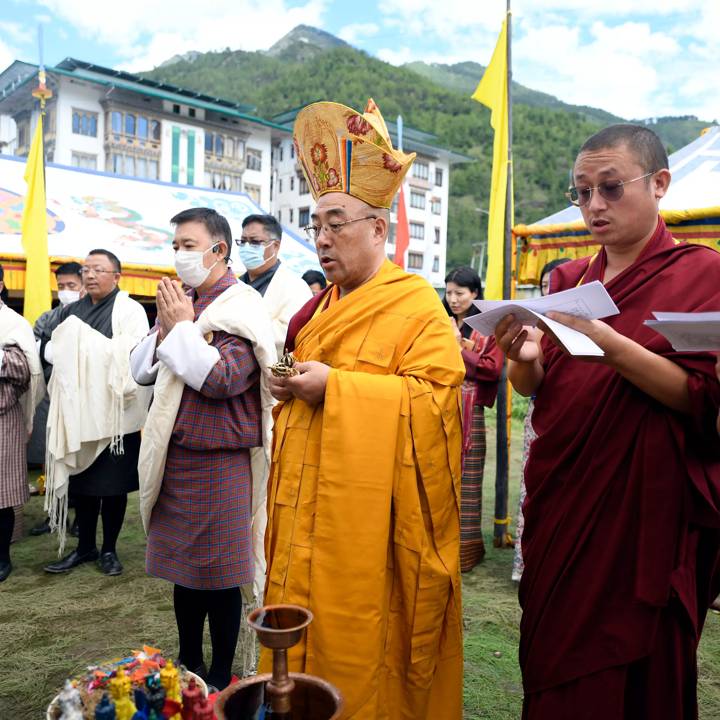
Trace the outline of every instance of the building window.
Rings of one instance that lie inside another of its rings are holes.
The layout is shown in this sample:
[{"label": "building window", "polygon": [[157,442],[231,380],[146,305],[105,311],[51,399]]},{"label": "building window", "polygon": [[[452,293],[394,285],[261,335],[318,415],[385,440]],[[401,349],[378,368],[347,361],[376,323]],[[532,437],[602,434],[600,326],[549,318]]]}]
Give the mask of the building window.
[{"label": "building window", "polygon": [[130,137],[134,137],[136,128],[136,120],[135,115],[129,113],[125,115],[125,134]]},{"label": "building window", "polygon": [[150,122],[150,129],[151,137],[153,141],[160,141],[161,135],[161,126],[160,121],[153,119]]},{"label": "building window", "polygon": [[180,111],[181,109],[179,104],[173,104],[172,111],[175,114],[180,114]]},{"label": "building window", "polygon": [[441,213],[441,199],[437,198],[433,198],[431,204],[432,213],[438,215],[442,214]]},{"label": "building window", "polygon": [[234,152],[235,146],[233,138],[227,137],[225,144],[225,156],[229,158],[234,158]]},{"label": "building window", "polygon": [[209,154],[213,154],[213,148],[214,138],[212,133],[206,132],[205,135],[205,152]]},{"label": "building window", "polygon": [[290,190],[291,192],[294,191],[294,178],[295,177],[291,176],[290,181]]},{"label": "building window", "polygon": [[394,196],[394,197],[391,204],[391,213],[396,214],[398,209],[399,199],[399,193]]},{"label": "building window", "polygon": [[95,170],[97,169],[97,155],[76,152],[72,152],[71,163],[73,167]]},{"label": "building window", "polygon": [[97,113],[74,109],[72,112],[72,133],[93,137],[97,137],[97,129],[98,117]]},{"label": "building window", "polygon": [[249,148],[246,151],[246,166],[248,170],[262,171],[262,155],[261,151]]},{"label": "building window", "polygon": [[223,171],[209,171],[205,172],[205,186],[220,190],[238,192],[242,192],[242,176],[238,173]]},{"label": "building window", "polygon": [[305,227],[310,224],[310,211],[309,207],[299,208],[298,223],[300,227]]},{"label": "building window", "polygon": [[424,240],[425,236],[425,227],[422,223],[410,222],[409,227],[410,237],[413,239]]},{"label": "building window", "polygon": [[122,132],[123,122],[122,113],[114,110],[111,114],[111,123],[112,131],[116,136],[115,140],[119,140],[119,136]]},{"label": "building window", "polygon": [[435,256],[433,260],[432,271],[433,272],[439,272],[439,264],[440,260],[438,256]]},{"label": "building window", "polygon": [[279,179],[278,182],[278,193],[282,193],[283,191],[283,183],[282,179]]},{"label": "building window", "polygon": [[188,112],[189,117],[194,118],[196,117],[196,109],[194,108],[190,108],[189,107]]},{"label": "building window", "polygon": [[409,252],[408,255],[408,269],[423,269],[423,253]]},{"label": "building window", "polygon": [[282,223],[282,210],[278,210],[278,218],[277,218],[279,223]]},{"label": "building window", "polygon": [[279,161],[282,162],[283,162],[284,153],[283,146],[281,143],[279,150]]},{"label": "building window", "polygon": [[29,120],[25,120],[17,122],[17,144],[18,148],[24,148],[28,145],[29,141],[29,135],[30,125]]},{"label": "building window", "polygon": [[426,197],[424,193],[413,191],[411,191],[410,198],[410,205],[412,208],[425,209],[426,201]]},{"label": "building window", "polygon": [[157,159],[148,157],[141,155],[134,155],[126,153],[112,153],[111,158],[111,170],[113,173],[146,179],[155,180],[159,179],[159,163]]},{"label": "building window", "polygon": [[438,226],[434,228],[435,238],[434,243],[436,244],[440,244],[441,240],[441,230]]},{"label": "building window", "polygon": [[255,202],[260,203],[260,198],[261,190],[260,186],[256,185],[249,184],[245,184],[244,187],[245,192],[252,198]]},{"label": "building window", "polygon": [[308,194],[309,190],[306,178],[304,177],[299,178],[298,189],[299,194],[302,195]]},{"label": "building window", "polygon": [[215,155],[221,158],[224,154],[224,140],[223,135],[217,134],[214,136],[215,150]]},{"label": "building window", "polygon": [[289,211],[289,222],[292,223],[293,223],[294,210],[291,208]]},{"label": "building window", "polygon": [[295,156],[294,146],[292,142],[290,145],[290,156],[292,160],[293,158],[294,160]]},{"label": "building window", "polygon": [[413,177],[420,179],[427,180],[429,179],[429,167],[428,163],[422,162],[416,162],[413,166]]},{"label": "building window", "polygon": [[137,137],[142,141],[147,140],[149,127],[148,118],[143,116],[138,116],[137,121]]},{"label": "building window", "polygon": [[435,173],[435,185],[438,187],[442,187],[443,183],[443,170],[440,168],[436,168]]}]

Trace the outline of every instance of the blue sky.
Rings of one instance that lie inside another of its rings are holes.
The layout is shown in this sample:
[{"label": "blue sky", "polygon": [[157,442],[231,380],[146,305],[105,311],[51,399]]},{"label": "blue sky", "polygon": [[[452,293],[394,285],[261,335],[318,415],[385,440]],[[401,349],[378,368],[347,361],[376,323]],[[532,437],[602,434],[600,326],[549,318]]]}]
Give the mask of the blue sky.
[{"label": "blue sky", "polygon": [[[45,62],[50,65],[67,56],[132,71],[149,69],[176,53],[229,48],[249,50],[265,49],[299,23],[318,26],[395,65],[418,59],[430,62],[488,61],[505,11],[505,0],[393,0],[353,2],[334,0],[196,0],[124,0],[113,4],[87,0],[7,0],[0,4],[0,67],[8,65],[15,58],[37,61],[37,25],[43,23],[45,39]],[[568,102],[597,106],[627,118],[693,114],[707,120],[720,119],[720,4],[719,0],[514,0],[514,79],[530,87],[550,93]]]}]

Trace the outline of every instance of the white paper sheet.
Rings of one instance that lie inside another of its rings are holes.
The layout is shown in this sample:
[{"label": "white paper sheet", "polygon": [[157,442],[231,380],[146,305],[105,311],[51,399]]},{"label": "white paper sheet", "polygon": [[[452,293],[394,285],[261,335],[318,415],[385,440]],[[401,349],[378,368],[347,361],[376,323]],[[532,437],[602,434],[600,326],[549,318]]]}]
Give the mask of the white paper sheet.
[{"label": "white paper sheet", "polygon": [[596,281],[567,290],[538,298],[495,301],[479,300],[474,303],[481,312],[466,319],[466,323],[484,335],[492,335],[499,320],[512,313],[521,324],[535,327],[540,320],[546,324],[570,354],[585,356],[604,356],[602,349],[588,337],[579,332],[546,317],[546,313],[551,311],[560,312],[589,319],[597,319],[619,314],[619,310],[601,282]]},{"label": "white paper sheet", "polygon": [[720,312],[686,313],[660,312],[653,312],[654,320],[647,320],[644,324],[650,327],[668,340],[676,351],[720,351]]}]

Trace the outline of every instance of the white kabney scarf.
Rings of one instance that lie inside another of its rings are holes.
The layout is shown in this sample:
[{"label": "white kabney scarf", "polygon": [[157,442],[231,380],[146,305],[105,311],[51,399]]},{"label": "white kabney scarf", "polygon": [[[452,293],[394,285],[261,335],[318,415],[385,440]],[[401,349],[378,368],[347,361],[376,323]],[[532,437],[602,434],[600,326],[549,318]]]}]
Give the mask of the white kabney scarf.
[{"label": "white kabney scarf", "polygon": [[[262,597],[265,576],[264,537],[267,521],[266,504],[272,434],[272,408],[275,402],[269,390],[268,367],[276,362],[277,358],[272,331],[261,296],[253,289],[242,283],[237,283],[224,291],[201,313],[196,322],[203,336],[211,332],[222,331],[250,341],[261,372],[262,447],[251,448],[252,492],[252,530],[255,579],[252,589],[245,586],[243,590],[247,602]],[[140,485],[140,509],[144,527],[147,534],[153,508],[161,490],[168,447],[185,385],[184,381],[178,377],[161,361],[154,387],[154,396],[142,438],[139,463]]]},{"label": "white kabney scarf", "polygon": [[33,419],[35,409],[45,395],[45,384],[42,368],[32,327],[23,317],[5,305],[0,303],[0,347],[16,345],[20,348],[26,357],[30,373],[30,382],[28,388],[19,399],[23,412],[27,431],[32,433]]},{"label": "white kabney scarf", "polygon": [[59,555],[64,550],[69,478],[87,469],[109,445],[115,454],[123,454],[123,435],[139,431],[143,427],[151,394],[150,390],[136,384],[130,371],[129,356],[132,349],[149,331],[147,316],[142,306],[121,290],[116,297],[112,312],[112,338],[106,337],[75,316],[70,316],[55,329],[52,335],[54,366],[49,388],[50,403],[48,417],[46,457],[46,485],[45,508],[50,517],[51,528],[59,530]]}]

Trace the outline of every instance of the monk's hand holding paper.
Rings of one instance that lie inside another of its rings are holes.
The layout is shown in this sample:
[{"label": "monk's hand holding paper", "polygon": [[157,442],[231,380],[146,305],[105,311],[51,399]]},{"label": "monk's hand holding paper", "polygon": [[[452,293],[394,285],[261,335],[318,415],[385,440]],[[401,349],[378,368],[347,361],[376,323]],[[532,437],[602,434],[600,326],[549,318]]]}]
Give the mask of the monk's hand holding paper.
[{"label": "monk's hand holding paper", "polygon": [[510,314],[503,318],[496,327],[495,334],[497,345],[509,359],[514,361],[532,363],[540,358],[540,349],[533,329],[524,326],[516,320],[514,315]]},{"label": "monk's hand holding paper", "polygon": [[296,362],[294,367],[298,370],[299,374],[286,379],[286,386],[294,396],[310,405],[317,405],[324,400],[327,381],[331,367],[318,361],[309,361],[307,362]]},{"label": "monk's hand holding paper", "polygon": [[194,311],[192,299],[184,293],[180,285],[165,277],[159,283],[156,297],[161,338],[165,337],[174,327],[177,323],[185,320],[194,321]]},{"label": "monk's hand holding paper", "polygon": [[[632,341],[617,332],[606,323],[601,320],[592,320],[555,311],[547,313],[547,317],[571,328],[585,335],[595,342],[604,352],[605,356],[575,356],[581,359],[608,364],[612,365],[618,352],[622,351],[623,344]],[[545,324],[539,323],[543,331],[553,342],[564,351],[566,351],[562,344]]]}]

